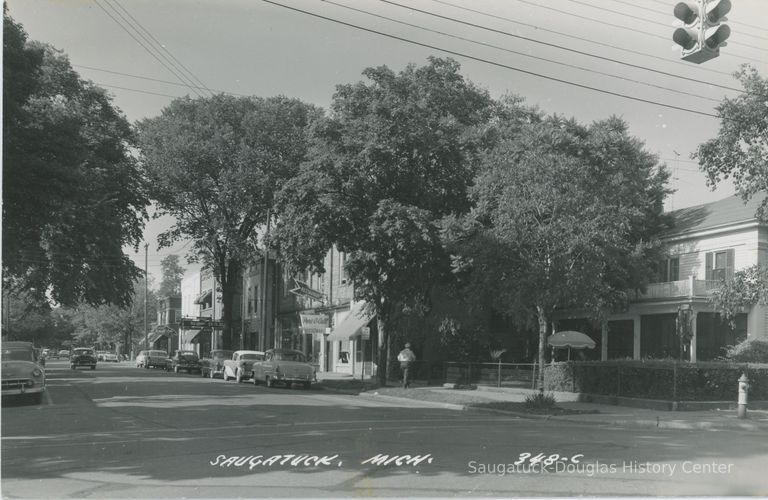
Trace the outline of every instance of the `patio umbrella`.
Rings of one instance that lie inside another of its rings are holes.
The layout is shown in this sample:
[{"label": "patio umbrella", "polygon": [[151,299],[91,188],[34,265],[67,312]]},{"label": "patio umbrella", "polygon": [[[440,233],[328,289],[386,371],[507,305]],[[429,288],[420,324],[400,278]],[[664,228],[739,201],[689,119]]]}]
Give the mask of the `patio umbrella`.
[{"label": "patio umbrella", "polygon": [[586,348],[591,349],[595,348],[596,344],[589,336],[583,333],[575,331],[561,331],[550,336],[547,340],[549,345],[555,348],[568,348],[568,360],[570,360],[570,349],[582,349]]}]

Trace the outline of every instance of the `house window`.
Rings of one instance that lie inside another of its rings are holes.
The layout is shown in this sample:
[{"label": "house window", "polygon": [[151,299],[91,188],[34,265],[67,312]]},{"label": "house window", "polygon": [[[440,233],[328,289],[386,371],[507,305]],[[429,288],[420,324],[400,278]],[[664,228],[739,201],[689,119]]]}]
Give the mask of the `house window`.
[{"label": "house window", "polygon": [[706,253],[706,279],[712,281],[718,281],[728,279],[732,277],[734,272],[734,249],[728,249],[721,251]]},{"label": "house window", "polygon": [[252,297],[251,289],[252,288],[248,287],[247,294],[248,294],[247,299],[247,312],[250,316],[253,312],[253,308]]},{"label": "house window", "polygon": [[672,258],[668,258],[661,262],[660,266],[659,273],[660,282],[664,282],[679,281],[679,257],[674,257]]}]

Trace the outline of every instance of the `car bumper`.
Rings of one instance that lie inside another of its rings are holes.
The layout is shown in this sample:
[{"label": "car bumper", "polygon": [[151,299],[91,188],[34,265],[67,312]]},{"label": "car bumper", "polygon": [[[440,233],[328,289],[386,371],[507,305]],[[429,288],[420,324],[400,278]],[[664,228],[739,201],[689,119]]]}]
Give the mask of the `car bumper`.
[{"label": "car bumper", "polygon": [[14,379],[10,380],[6,380],[2,381],[2,396],[41,393],[45,391],[45,385],[41,383],[36,383],[27,379]]},{"label": "car bumper", "polygon": [[313,375],[290,375],[279,373],[273,375],[274,380],[285,382],[316,382],[316,377]]}]

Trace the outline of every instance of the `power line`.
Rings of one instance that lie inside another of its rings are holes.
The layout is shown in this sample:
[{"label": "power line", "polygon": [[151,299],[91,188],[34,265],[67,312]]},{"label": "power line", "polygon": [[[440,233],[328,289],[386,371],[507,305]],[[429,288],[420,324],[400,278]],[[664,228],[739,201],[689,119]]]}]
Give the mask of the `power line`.
[{"label": "power line", "polygon": [[177,96],[166,94],[154,92],[135,89],[119,86],[105,84],[98,82],[93,82],[98,85],[104,87],[112,88],[134,92],[146,94],[151,95],[167,97],[172,98],[177,98],[181,96]]},{"label": "power line", "polygon": [[191,76],[192,81],[198,84],[212,95],[214,94],[201,80],[169,51],[162,43],[158,41],[156,37],[135,18],[126,8],[122,6],[118,0],[114,0],[112,1],[131,18],[137,26],[138,26],[155,42],[155,46],[159,47],[175,61],[179,67],[185,71],[187,75]]},{"label": "power line", "polygon": [[690,92],[682,91],[629,78],[576,65],[528,54],[492,44],[475,40],[428,28],[378,14],[337,3],[331,0],[320,0],[339,7],[411,27],[445,36],[479,45],[530,58],[580,70],[626,81],[636,84],[652,87],[671,92],[703,99],[715,102],[720,102],[720,99],[711,98]]},{"label": "power line", "polygon": [[381,2],[389,4],[413,11],[477,28],[496,33],[564,50],[582,55],[623,65],[667,76],[721,88],[742,93],[742,89],[735,88],[670,73],[618,60],[574,49],[560,45],[542,41],[531,38],[476,24],[408,6],[397,3],[390,0],[378,0]]},{"label": "power line", "polygon": [[[481,11],[452,3],[442,0],[430,0],[433,2],[456,8],[464,11],[471,12],[484,16],[532,28],[536,30],[550,33],[585,42],[594,44],[612,49],[643,56],[690,68],[690,64],[658,56],[651,54],[624,48],[578,36],[572,35],[536,25],[522,22],[517,20]],[[699,70],[730,76],[732,76],[732,73],[705,67],[700,67]]]},{"label": "power line", "polygon": [[162,60],[149,48],[143,43],[124,25],[102,6],[99,0],[93,0],[96,5],[104,12],[128,34],[132,38],[148,53],[164,67],[189,88],[199,97],[203,96],[193,87],[179,74]]},{"label": "power line", "polygon": [[[84,65],[72,64],[72,66],[86,69],[96,71],[133,78],[140,79],[182,87],[188,87],[188,86],[180,83],[156,78],[116,71]],[[219,93],[223,93],[238,96],[247,97],[246,95],[224,90],[212,89]]]},{"label": "power line", "polygon": [[[553,11],[566,15],[598,23],[602,25],[614,27],[650,36],[668,41],[672,37],[668,37],[644,31],[623,25],[616,24],[586,16],[581,15],[555,8],[539,4],[525,0],[516,0],[516,1],[536,7]],[[762,60],[744,56],[730,55],[734,57],[757,62],[762,62]]]},{"label": "power line", "polygon": [[[627,1],[623,0],[610,0],[617,3],[627,5],[639,9],[660,14],[667,16],[673,12],[671,11],[663,11],[655,9],[650,8]],[[732,25],[749,27],[757,30],[765,31],[765,27],[760,27],[741,22],[729,21],[727,22]],[[742,33],[743,35],[761,39],[768,40],[768,37],[765,37],[753,34],[747,33]],[[668,6],[672,5],[664,2],[656,2]]]},{"label": "power line", "polygon": [[[596,9],[600,9],[602,11],[609,12],[623,16],[666,27],[666,24],[658,21],[632,15],[627,13],[606,8],[602,6],[598,6],[578,0],[565,0],[572,3]],[[763,47],[758,47],[751,45],[738,42],[729,42],[734,45],[739,45],[763,51],[768,50]],[[736,56],[740,58],[744,56]],[[744,57],[746,59],[750,59],[745,57]]]},{"label": "power line", "polygon": [[298,12],[356,29],[372,33],[389,38],[435,50],[484,63],[508,69],[522,73],[597,92],[636,101],[700,115],[716,118],[720,118],[719,115],[677,106],[666,104],[593,87],[525,70],[493,61],[424,43],[397,36],[349,23],[343,21],[282,4],[269,0],[262,0],[262,1],[279,7]]}]

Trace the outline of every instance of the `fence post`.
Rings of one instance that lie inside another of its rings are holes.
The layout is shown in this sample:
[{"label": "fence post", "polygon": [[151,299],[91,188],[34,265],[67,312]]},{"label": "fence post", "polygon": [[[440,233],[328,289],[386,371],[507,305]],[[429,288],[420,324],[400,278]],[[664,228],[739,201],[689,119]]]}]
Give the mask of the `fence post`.
[{"label": "fence post", "polygon": [[672,400],[673,398],[672,406],[672,410],[677,410],[677,385],[678,381],[677,368],[677,364],[676,360],[673,364],[673,387]]},{"label": "fence post", "polygon": [[497,387],[501,387],[501,357],[499,357],[498,366],[498,372],[497,383]]}]

